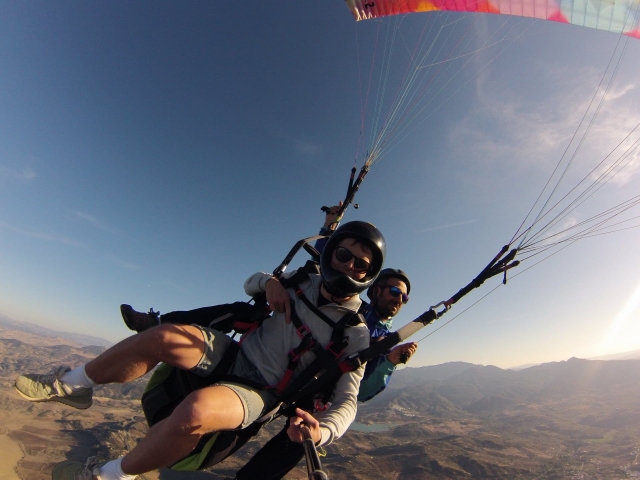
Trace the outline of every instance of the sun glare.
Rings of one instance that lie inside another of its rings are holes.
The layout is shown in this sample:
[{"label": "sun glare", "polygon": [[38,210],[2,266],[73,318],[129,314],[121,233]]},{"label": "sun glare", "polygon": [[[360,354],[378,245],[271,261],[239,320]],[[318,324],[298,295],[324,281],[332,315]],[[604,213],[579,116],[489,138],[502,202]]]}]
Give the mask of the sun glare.
[{"label": "sun glare", "polygon": [[612,323],[600,347],[602,354],[615,353],[640,348],[640,335],[630,329],[637,329],[640,325],[640,309],[640,283],[636,288],[629,298]]}]

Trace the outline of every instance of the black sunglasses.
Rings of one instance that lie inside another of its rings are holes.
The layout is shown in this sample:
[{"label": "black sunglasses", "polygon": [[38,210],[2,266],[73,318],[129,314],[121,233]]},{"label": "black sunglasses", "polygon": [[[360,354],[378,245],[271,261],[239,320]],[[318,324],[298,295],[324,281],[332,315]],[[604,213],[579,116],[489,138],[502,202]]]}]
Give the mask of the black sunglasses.
[{"label": "black sunglasses", "polygon": [[347,263],[353,259],[353,270],[359,273],[367,272],[370,270],[371,266],[369,262],[361,258],[357,257],[348,249],[339,245],[335,250],[334,254],[336,259],[341,263]]},{"label": "black sunglasses", "polygon": [[402,292],[398,287],[390,285],[379,285],[379,288],[383,289],[385,288],[389,288],[389,293],[394,297],[402,296],[402,303],[405,304],[409,301],[409,299],[408,295]]}]

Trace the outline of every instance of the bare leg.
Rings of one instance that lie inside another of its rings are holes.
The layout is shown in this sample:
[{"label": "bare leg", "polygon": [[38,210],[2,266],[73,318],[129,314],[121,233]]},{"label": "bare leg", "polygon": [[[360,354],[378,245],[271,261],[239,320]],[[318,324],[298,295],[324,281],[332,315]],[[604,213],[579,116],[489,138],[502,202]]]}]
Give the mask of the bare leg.
[{"label": "bare leg", "polygon": [[203,434],[217,431],[234,429],[241,425],[244,418],[244,410],[241,400],[233,390],[223,386],[212,386],[193,392],[181,403],[177,407],[169,417],[153,426],[145,437],[122,461],[122,470],[129,475],[140,474],[171,465],[187,455],[194,449]]},{"label": "bare leg", "polygon": [[88,376],[97,384],[116,383],[123,383],[136,379],[148,372],[160,362],[164,362],[181,369],[187,370],[192,368],[198,364],[204,351],[204,341],[201,330],[193,326],[161,325],[129,337],[110,348],[97,357],[86,364],[85,369]]}]

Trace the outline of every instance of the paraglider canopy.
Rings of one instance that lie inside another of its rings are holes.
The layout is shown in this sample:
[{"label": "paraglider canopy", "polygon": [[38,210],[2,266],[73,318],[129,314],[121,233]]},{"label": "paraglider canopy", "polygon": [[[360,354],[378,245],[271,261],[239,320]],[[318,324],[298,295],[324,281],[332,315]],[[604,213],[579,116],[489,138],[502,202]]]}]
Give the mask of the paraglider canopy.
[{"label": "paraglider canopy", "polygon": [[595,28],[616,33],[620,33],[633,37],[640,38],[640,3],[636,0],[591,1],[587,0],[545,0],[541,2],[531,2],[520,0],[467,0],[463,1],[441,0],[345,0],[357,20],[362,20],[399,14],[434,11],[452,11],[486,13],[502,14],[535,18]]}]

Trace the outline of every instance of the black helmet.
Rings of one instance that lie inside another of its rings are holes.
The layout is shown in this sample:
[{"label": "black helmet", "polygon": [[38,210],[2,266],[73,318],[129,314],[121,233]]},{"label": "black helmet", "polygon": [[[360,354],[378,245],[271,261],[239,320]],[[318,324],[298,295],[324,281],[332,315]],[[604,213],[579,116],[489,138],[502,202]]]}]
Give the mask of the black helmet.
[{"label": "black helmet", "polygon": [[374,288],[379,282],[385,278],[396,278],[404,282],[407,288],[407,295],[409,295],[411,287],[409,279],[406,273],[400,269],[384,268],[380,273],[376,279],[368,289],[366,294],[371,301],[375,301],[372,297]]},{"label": "black helmet", "polygon": [[[328,240],[322,252],[320,259],[320,267],[323,284],[330,294],[337,297],[348,297],[356,295],[366,290],[375,280],[382,268],[386,252],[386,242],[380,231],[371,223],[360,221],[353,221],[344,224],[337,229]],[[331,265],[333,253],[338,244],[345,238],[353,238],[363,242],[372,252],[373,258],[370,270],[360,282],[355,280],[345,274],[334,269]]]}]

